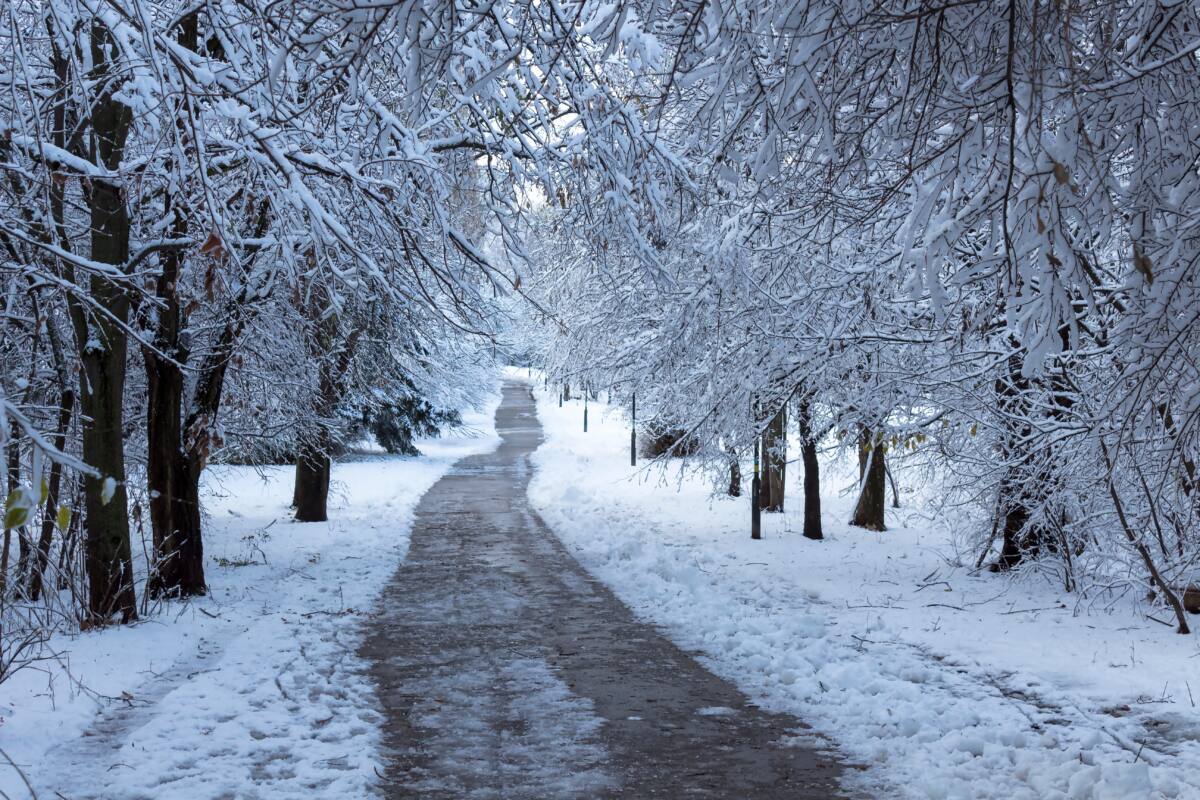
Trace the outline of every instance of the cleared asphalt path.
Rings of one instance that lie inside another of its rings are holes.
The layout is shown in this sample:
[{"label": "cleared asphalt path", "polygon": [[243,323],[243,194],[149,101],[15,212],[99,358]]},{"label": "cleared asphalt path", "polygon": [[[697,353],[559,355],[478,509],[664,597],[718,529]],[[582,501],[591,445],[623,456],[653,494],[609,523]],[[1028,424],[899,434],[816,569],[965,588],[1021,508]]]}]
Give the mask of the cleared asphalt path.
[{"label": "cleared asphalt path", "polygon": [[409,554],[389,584],[371,621],[361,653],[370,660],[385,715],[385,793],[388,798],[837,798],[837,766],[832,756],[818,750],[798,719],[757,709],[732,685],[710,673],[651,626],[641,622],[601,583],[589,576],[528,505],[529,457],[542,438],[529,385],[506,381],[495,421],[503,442],[495,452],[463,459],[424,496],[417,509]]}]

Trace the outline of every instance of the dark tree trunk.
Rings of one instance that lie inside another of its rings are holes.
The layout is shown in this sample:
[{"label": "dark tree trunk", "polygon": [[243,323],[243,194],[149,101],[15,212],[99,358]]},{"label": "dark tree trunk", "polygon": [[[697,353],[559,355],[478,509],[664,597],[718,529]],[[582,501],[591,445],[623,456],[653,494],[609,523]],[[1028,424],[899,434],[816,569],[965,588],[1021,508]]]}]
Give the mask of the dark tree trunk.
[{"label": "dark tree trunk", "polygon": [[[203,558],[203,534],[199,500],[200,480],[214,442],[210,428],[218,414],[225,374],[245,320],[238,310],[245,300],[244,294],[228,304],[226,322],[211,351],[196,369],[197,379],[189,407],[191,411],[181,422],[184,388],[183,375],[177,367],[151,352],[147,353],[146,365],[150,394],[147,425],[148,435],[148,483],[151,491],[150,508],[155,540],[156,569],[151,578],[150,589],[156,596],[175,597],[204,595],[207,591]],[[175,344],[176,357],[182,363],[188,359],[187,350]],[[167,306],[178,309],[177,298],[168,298]]]},{"label": "dark tree trunk", "polygon": [[[123,453],[122,410],[126,342],[124,332],[106,320],[94,319],[93,324],[102,337],[100,346],[84,348],[81,405],[86,418],[82,427],[82,459],[100,472],[99,476],[84,475],[86,526],[85,553],[89,585],[89,612],[95,621],[104,621],[119,612],[124,623],[136,619],[136,600],[134,592]],[[129,304],[115,299],[108,290],[116,291],[115,287],[100,285],[103,281],[95,280],[92,287],[94,296],[108,294],[106,306],[120,308],[123,320]],[[115,481],[111,497],[105,498],[105,483]]]},{"label": "dark tree trunk", "polygon": [[996,566],[1002,570],[1010,569],[1016,567],[1030,550],[1036,550],[1032,536],[1028,542],[1023,538],[1029,521],[1029,510],[1021,498],[1021,490],[1009,488],[1006,481],[1002,481],[1000,492],[1002,498],[1001,503],[1002,549]]},{"label": "dark tree trunk", "polygon": [[999,456],[1004,470],[1000,480],[998,510],[1003,540],[1000,556],[993,569],[1006,570],[1014,568],[1027,558],[1037,556],[1053,534],[1045,526],[1031,522],[1034,510],[1044,499],[1045,484],[1049,477],[1038,465],[1036,453],[1030,445],[1033,428],[1030,418],[1032,407],[1030,400],[1031,382],[1022,374],[1023,352],[1014,340],[1014,353],[1009,357],[1006,373],[996,380],[997,403],[1002,427],[999,449]]},{"label": "dark tree trunk", "polygon": [[[175,287],[179,278],[179,253],[173,252],[163,257],[163,270],[158,281],[158,295],[162,303],[155,326],[154,350],[147,349],[144,354],[148,393],[147,412],[147,483],[155,559],[147,589],[155,598],[204,594],[203,569],[201,559],[198,587],[185,564],[199,539],[200,531],[190,529],[183,486],[188,480],[181,421],[184,386],[182,370],[168,359],[186,363],[187,355],[178,346],[181,312]],[[177,236],[180,223],[179,209],[173,209],[175,216],[172,234]]]},{"label": "dark tree trunk", "polygon": [[[84,475],[85,505],[85,560],[89,583],[89,613],[95,622],[105,621],[118,612],[125,623],[136,618],[136,600],[134,591],[123,452],[122,409],[126,340],[124,333],[106,321],[94,320],[95,326],[108,340],[102,346],[84,350],[81,405],[86,418],[82,427],[82,457],[87,464],[99,471],[100,476]],[[106,481],[114,481],[111,497],[105,497]],[[101,288],[93,284],[93,296]]]},{"label": "dark tree trunk", "polygon": [[761,507],[766,512],[784,512],[786,466],[786,403],[774,416],[764,431],[762,439],[763,459],[763,473]]},{"label": "dark tree trunk", "polygon": [[855,526],[877,531],[886,531],[884,516],[886,503],[886,465],[885,458],[886,444],[870,429],[864,428],[861,433],[859,454],[861,491],[850,524]]},{"label": "dark tree trunk", "polygon": [[[328,356],[322,359],[318,371],[318,394],[316,410],[320,418],[318,429],[309,440],[300,442],[297,451],[293,502],[296,509],[295,519],[302,522],[326,522],[331,469],[332,434],[326,426],[334,413],[338,399],[338,380],[348,361],[348,355],[344,351],[341,363],[335,367]],[[317,322],[315,355],[330,350],[336,333],[337,318],[330,316]]]},{"label": "dark tree trunk", "polygon": [[294,495],[296,510],[295,518],[302,522],[319,522],[327,520],[327,506],[330,481],[331,463],[330,457],[323,444],[302,447],[296,465]]},{"label": "dark tree trunk", "polygon": [[564,381],[562,391],[562,398],[565,402],[571,400],[570,387],[569,383],[565,382]]},{"label": "dark tree trunk", "polygon": [[147,416],[148,451],[147,476],[150,515],[153,531],[155,562],[148,586],[151,596],[158,598],[198,596],[206,594],[201,523],[199,508],[199,471],[185,448],[181,420],[184,376],[176,366],[153,355],[148,355],[146,363],[149,393]]},{"label": "dark tree trunk", "polygon": [[[93,622],[104,622],[117,613],[125,623],[137,617],[132,567],[123,446],[123,408],[127,339],[124,327],[129,317],[130,299],[125,287],[97,274],[91,280],[91,297],[106,313],[80,312],[87,317],[78,342],[82,365],[80,403],[83,414],[82,459],[99,472],[99,476],[84,476],[86,523],[85,557],[89,583],[88,611]],[[98,85],[106,87],[93,105],[90,118],[98,162],[113,171],[119,168],[132,118],[131,109],[113,96],[120,87],[119,68],[108,60],[118,49],[104,24],[95,19],[91,31],[92,76]],[[93,177],[85,194],[91,217],[91,259],[123,268],[128,261],[130,222],[123,183]],[[114,481],[111,497],[104,497],[106,482]]]},{"label": "dark tree trunk", "polygon": [[726,452],[729,460],[730,478],[727,492],[729,496],[736,497],[740,497],[742,492],[742,479],[739,459],[736,453],[732,447],[727,447]]},{"label": "dark tree trunk", "polygon": [[316,412],[319,418],[317,431],[307,442],[301,441],[298,447],[293,501],[298,522],[326,521],[331,472],[331,460],[336,442],[330,426],[342,396],[345,376],[348,370],[359,338],[364,331],[363,327],[355,327],[344,340],[338,341],[339,319],[335,314],[321,315],[329,303],[324,291],[315,291],[313,304],[309,310],[314,327],[310,346],[313,357],[319,359]]},{"label": "dark tree trunk", "polygon": [[[147,478],[155,560],[147,590],[156,598],[198,596],[206,594],[199,500],[199,480],[203,462],[192,452],[198,442],[187,442],[183,419],[185,383],[181,365],[187,364],[190,353],[181,342],[181,331],[187,322],[178,294],[185,256],[179,249],[165,251],[155,293],[161,302],[154,325],[154,347],[143,351],[149,394],[147,410]],[[184,195],[167,196],[166,217],[171,220],[170,236],[182,240],[189,235],[189,210]],[[198,18],[193,12],[180,20],[176,41],[187,50],[197,50]],[[175,110],[178,135],[187,148],[191,134],[183,123],[184,109],[182,105]]]},{"label": "dark tree trunk", "polygon": [[804,471],[804,512],[803,535],[808,538],[818,540],[823,538],[821,515],[819,466],[817,456],[817,445],[812,428],[811,412],[808,397],[801,397],[797,410],[802,459]]}]

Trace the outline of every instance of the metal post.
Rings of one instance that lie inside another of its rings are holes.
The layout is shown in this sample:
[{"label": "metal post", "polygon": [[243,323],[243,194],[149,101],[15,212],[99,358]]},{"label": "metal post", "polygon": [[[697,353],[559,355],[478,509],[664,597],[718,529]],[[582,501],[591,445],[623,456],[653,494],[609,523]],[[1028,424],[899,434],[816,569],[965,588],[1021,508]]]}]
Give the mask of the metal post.
[{"label": "metal post", "polygon": [[760,475],[760,437],[755,435],[753,474],[752,485],[750,496],[752,508],[751,521],[751,529],[752,539],[757,540],[761,539],[761,523],[760,490],[761,486]]},{"label": "metal post", "polygon": [[632,400],[631,422],[630,439],[630,450],[631,466],[636,466],[637,461],[636,456],[636,393],[632,393]]},{"label": "metal post", "polygon": [[583,392],[584,396],[583,425],[583,430],[586,434],[588,430],[588,392],[586,387]]}]

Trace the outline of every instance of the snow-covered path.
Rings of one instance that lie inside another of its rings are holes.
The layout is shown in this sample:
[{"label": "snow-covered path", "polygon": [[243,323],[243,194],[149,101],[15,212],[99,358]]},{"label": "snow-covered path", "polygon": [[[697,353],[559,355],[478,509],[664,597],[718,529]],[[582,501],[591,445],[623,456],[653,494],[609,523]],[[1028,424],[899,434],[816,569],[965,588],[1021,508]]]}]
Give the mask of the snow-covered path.
[{"label": "snow-covered path", "polygon": [[360,654],[370,660],[385,723],[384,745],[390,761],[384,786],[389,797],[569,798],[574,797],[680,797],[833,798],[838,768],[796,718],[754,708],[731,684],[712,675],[653,628],[637,620],[605,586],[587,574],[529,508],[526,491],[531,475],[530,455],[542,438],[528,385],[508,382],[495,422],[503,442],[496,452],[463,459],[425,495],[418,507],[408,556],[383,595]]}]

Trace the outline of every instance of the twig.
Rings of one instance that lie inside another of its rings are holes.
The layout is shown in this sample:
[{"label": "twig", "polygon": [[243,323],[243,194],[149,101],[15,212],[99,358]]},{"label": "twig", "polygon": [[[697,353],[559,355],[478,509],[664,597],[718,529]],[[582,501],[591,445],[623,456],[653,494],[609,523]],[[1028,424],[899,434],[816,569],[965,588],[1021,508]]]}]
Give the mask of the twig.
[{"label": "twig", "polygon": [[24,772],[1,747],[0,753],[8,763],[17,773],[24,783],[33,800],[37,800],[37,795],[28,778]]},{"label": "twig", "polygon": [[1059,605],[1054,607],[1048,607],[1012,610],[999,613],[1002,615],[1010,615],[1024,613],[1028,613],[1060,609]]}]

